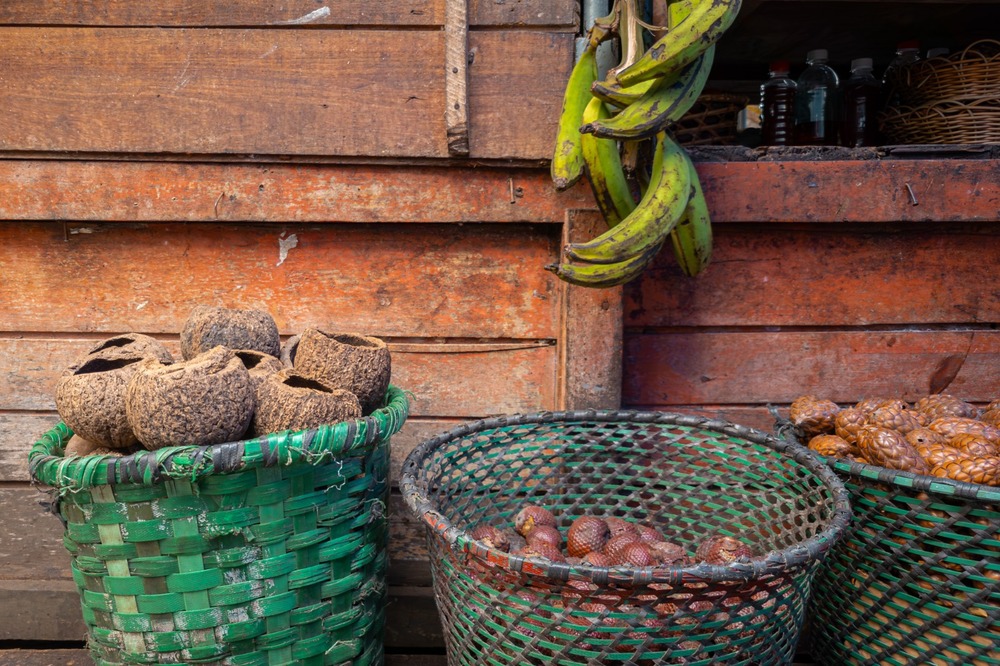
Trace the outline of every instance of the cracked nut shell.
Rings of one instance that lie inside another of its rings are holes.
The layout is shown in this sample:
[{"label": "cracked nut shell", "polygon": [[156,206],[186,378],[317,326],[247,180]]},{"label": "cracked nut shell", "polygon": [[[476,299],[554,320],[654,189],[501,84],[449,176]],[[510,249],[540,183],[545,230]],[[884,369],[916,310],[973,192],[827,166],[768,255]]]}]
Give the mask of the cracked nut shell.
[{"label": "cracked nut shell", "polygon": [[253,433],[258,436],[288,430],[302,430],[361,417],[361,407],[357,397],[349,391],[331,386],[323,382],[303,375],[294,369],[286,368],[264,379],[257,392],[257,408],[253,418]]},{"label": "cracked nut shell", "polygon": [[386,343],[379,338],[352,333],[332,333],[313,328],[301,333],[294,357],[294,368],[303,375],[320,381],[332,387],[350,391],[358,397],[364,414],[369,414],[382,403],[389,385],[391,372],[391,362],[390,353]]},{"label": "cracked nut shell", "polygon": [[[127,416],[126,403],[127,388],[144,358],[119,356],[107,358],[99,356],[92,356],[73,371],[61,376],[57,383],[55,395],[56,408],[61,418],[76,434],[100,447],[116,449],[127,448],[137,443],[137,436]],[[155,358],[150,361],[160,363]]]},{"label": "cracked nut shell", "polygon": [[235,309],[213,306],[197,306],[191,312],[182,329],[180,336],[181,351],[183,358],[187,360],[216,346],[222,346],[230,349],[255,350],[277,357],[279,356],[281,343],[277,325],[269,313],[258,309]]}]

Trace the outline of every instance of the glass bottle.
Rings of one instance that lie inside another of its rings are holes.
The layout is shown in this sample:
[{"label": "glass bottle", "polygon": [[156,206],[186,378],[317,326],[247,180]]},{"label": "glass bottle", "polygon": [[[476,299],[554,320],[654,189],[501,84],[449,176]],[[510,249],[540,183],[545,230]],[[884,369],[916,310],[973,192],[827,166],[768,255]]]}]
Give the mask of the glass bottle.
[{"label": "glass bottle", "polygon": [[903,75],[903,70],[913,64],[920,61],[920,43],[914,40],[898,43],[895,54],[883,74],[882,79],[882,86],[884,93],[884,99],[883,108],[897,107],[903,105],[906,101],[903,89],[905,82]]},{"label": "glass bottle", "polygon": [[861,58],[851,61],[851,74],[844,84],[843,91],[843,112],[841,130],[841,144],[850,147],[873,146],[878,144],[878,128],[876,115],[879,107],[880,84],[873,74],[873,61],[869,58]]},{"label": "glass bottle", "polygon": [[839,99],[839,79],[835,71],[827,64],[828,54],[825,49],[817,49],[807,53],[807,66],[797,80],[796,103],[796,144],[801,145],[837,145],[837,128],[840,108]]},{"label": "glass bottle", "polygon": [[761,98],[761,129],[763,145],[794,145],[796,81],[790,77],[790,64],[786,61],[775,61],[769,65],[769,78],[760,86]]}]

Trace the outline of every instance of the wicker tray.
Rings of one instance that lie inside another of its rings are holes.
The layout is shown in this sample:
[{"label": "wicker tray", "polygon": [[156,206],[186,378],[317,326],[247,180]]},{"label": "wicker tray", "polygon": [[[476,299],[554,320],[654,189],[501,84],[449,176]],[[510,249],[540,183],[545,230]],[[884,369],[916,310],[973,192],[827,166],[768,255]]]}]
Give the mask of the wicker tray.
[{"label": "wicker tray", "polygon": [[52,507],[65,524],[64,544],[71,555],[72,576],[78,587],[91,655],[98,666],[126,664],[223,664],[237,666],[276,664],[382,664],[387,530],[386,510],[390,437],[405,423],[409,402],[401,390],[390,386],[384,406],[365,419],[206,447],[175,447],[125,456],[62,457],[63,448],[73,433],[61,423],[43,436],[29,452],[29,469],[33,480],[51,487]]},{"label": "wicker tray", "polygon": [[[828,459],[828,463],[843,481],[850,492],[855,521],[816,575],[814,598],[810,608],[812,645],[810,653],[818,663],[829,666],[887,664],[894,666],[982,666],[1000,664],[1000,489],[887,469],[846,460]],[[788,437],[788,423],[779,421],[777,429]]]},{"label": "wicker tray", "polygon": [[746,105],[748,101],[746,97],[721,93],[703,93],[689,111],[671,127],[677,142],[686,146],[711,145],[730,145],[736,143],[738,114]]},{"label": "wicker tray", "polygon": [[[477,421],[426,441],[407,456],[400,488],[408,505],[427,525],[435,594],[443,625],[450,664],[791,664],[800,631],[813,573],[851,519],[846,493],[836,476],[807,449],[734,424],[666,413],[586,411],[510,416]],[[525,502],[546,505],[560,518],[563,530],[578,515],[616,516],[655,524],[673,541],[691,548],[709,533],[728,533],[750,542],[760,557],[723,566],[634,568],[573,565],[501,552],[469,537],[479,523],[509,524]]]}]

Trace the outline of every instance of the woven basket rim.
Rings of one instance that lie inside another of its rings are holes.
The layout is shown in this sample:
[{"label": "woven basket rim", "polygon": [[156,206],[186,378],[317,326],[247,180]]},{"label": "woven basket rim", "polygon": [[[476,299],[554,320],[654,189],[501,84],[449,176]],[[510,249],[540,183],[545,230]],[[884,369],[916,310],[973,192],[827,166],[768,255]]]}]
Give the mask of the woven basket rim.
[{"label": "woven basket rim", "polygon": [[[689,582],[716,582],[745,581],[764,576],[782,574],[820,560],[846,532],[853,517],[847,488],[836,474],[813,452],[799,444],[758,430],[717,419],[658,411],[610,410],[579,410],[505,415],[469,422],[420,443],[404,460],[399,487],[409,509],[451,547],[502,562],[514,572],[560,580],[589,580],[603,586],[610,583],[629,585],[656,583],[679,585]],[[769,553],[764,557],[722,565],[664,566],[637,568],[558,563],[542,558],[519,556],[488,548],[451,523],[422,493],[416,481],[416,472],[428,456],[447,442],[482,431],[520,425],[575,422],[624,422],[681,425],[741,438],[787,455],[816,475],[833,494],[833,514],[826,528],[817,534],[793,546]]]},{"label": "woven basket rim", "polygon": [[[885,468],[842,458],[834,458],[817,454],[818,458],[838,473],[845,474],[856,478],[879,482],[912,492],[923,492],[951,498],[984,502],[1000,502],[1000,487],[969,483],[941,477]],[[777,419],[775,425],[776,436],[790,442],[797,444],[794,425],[786,419]]]},{"label": "woven basket rim", "polygon": [[259,467],[288,466],[301,463],[312,464],[326,462],[336,457],[363,451],[399,431],[408,416],[409,404],[407,393],[391,384],[386,392],[385,405],[366,417],[295,431],[290,430],[249,439],[204,446],[188,445],[162,448],[154,451],[139,451],[126,456],[96,455],[66,457],[54,454],[74,433],[64,422],[60,422],[33,444],[28,456],[28,468],[31,480],[64,491],[72,491],[104,485],[137,484],[152,486],[169,479],[183,479],[193,482],[207,476],[231,473]]}]

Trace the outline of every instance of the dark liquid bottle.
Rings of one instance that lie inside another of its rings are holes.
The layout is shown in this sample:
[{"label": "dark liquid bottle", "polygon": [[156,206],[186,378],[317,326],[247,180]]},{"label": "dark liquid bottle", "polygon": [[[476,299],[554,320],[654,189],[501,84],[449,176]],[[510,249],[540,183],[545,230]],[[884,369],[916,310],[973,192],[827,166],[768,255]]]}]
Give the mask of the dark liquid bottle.
[{"label": "dark liquid bottle", "polygon": [[788,61],[777,61],[770,64],[769,78],[761,86],[761,133],[763,145],[793,145],[795,125],[795,97],[797,84],[789,75],[790,68]]},{"label": "dark liquid bottle", "polygon": [[810,51],[807,57],[807,67],[802,73],[797,81],[796,102],[796,144],[801,145],[836,145],[840,106],[838,97],[839,89],[839,80],[834,70],[827,65],[827,51],[822,49]]},{"label": "dark liquid bottle", "polygon": [[843,93],[843,111],[841,131],[841,143],[845,146],[852,147],[873,146],[878,144],[879,140],[876,114],[879,107],[880,85],[872,73],[872,60],[868,58],[854,59],[851,64],[851,75],[845,83]]}]

